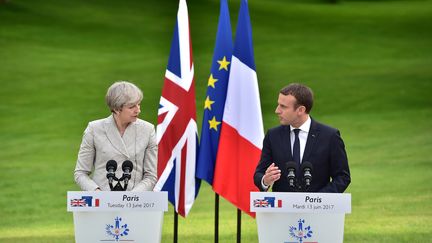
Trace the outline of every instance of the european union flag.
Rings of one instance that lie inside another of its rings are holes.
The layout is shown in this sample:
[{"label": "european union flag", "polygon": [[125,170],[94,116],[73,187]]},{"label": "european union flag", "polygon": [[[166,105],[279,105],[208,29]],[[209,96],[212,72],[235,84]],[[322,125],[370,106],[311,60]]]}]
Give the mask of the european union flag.
[{"label": "european union flag", "polygon": [[221,0],[220,5],[220,13],[217,34],[211,70],[208,80],[208,84],[204,106],[204,112],[201,133],[201,138],[199,154],[196,166],[196,177],[205,180],[212,186],[213,181],[215,164],[218,147],[225,102],[228,83],[231,59],[233,48],[231,28],[229,12],[227,0]]}]

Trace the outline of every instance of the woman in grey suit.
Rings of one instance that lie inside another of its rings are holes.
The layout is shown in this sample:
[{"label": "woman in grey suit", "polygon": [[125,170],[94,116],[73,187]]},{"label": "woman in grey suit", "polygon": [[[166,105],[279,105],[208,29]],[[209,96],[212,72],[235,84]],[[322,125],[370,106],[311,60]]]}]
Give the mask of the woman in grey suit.
[{"label": "woman in grey suit", "polygon": [[132,162],[133,166],[130,179],[127,186],[127,190],[140,191],[149,191],[153,190],[157,177],[156,173],[157,169],[157,146],[155,130],[152,124],[138,118],[140,111],[140,103],[143,96],[142,92],[138,87],[131,83],[123,81],[119,81],[111,85],[108,90],[106,96],[106,102],[112,113],[109,117],[102,119],[90,122],[85,130],[79,152],[74,175],[75,181],[83,191],[92,191],[96,190],[109,191],[110,187],[108,183],[106,165],[108,160],[114,160],[118,163],[118,168],[115,173],[116,177],[121,178],[123,173],[122,169],[122,163],[128,160]]}]

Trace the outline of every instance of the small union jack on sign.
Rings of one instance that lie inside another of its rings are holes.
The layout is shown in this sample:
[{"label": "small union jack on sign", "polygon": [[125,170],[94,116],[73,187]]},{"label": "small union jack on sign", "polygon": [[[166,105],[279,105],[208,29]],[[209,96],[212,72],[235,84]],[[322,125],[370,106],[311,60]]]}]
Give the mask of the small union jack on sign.
[{"label": "small union jack on sign", "polygon": [[254,202],[254,207],[268,207],[269,205],[268,201],[265,199],[255,199]]},{"label": "small union jack on sign", "polygon": [[86,203],[84,199],[72,199],[71,202],[71,206],[74,207],[82,207],[86,206]]}]

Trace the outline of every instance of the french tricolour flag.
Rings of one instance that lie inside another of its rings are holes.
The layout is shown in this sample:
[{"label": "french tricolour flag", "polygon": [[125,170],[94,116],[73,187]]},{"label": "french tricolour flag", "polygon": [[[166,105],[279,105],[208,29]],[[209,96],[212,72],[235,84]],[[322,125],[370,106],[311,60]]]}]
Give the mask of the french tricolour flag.
[{"label": "french tricolour flag", "polygon": [[255,215],[250,212],[250,191],[258,191],[253,182],[253,176],[255,169],[260,157],[264,135],[258,84],[253,52],[252,33],[248,8],[247,0],[242,0],[241,4],[233,53],[224,111],[219,146],[217,156],[213,186],[214,191],[235,205],[243,211],[253,216]]}]

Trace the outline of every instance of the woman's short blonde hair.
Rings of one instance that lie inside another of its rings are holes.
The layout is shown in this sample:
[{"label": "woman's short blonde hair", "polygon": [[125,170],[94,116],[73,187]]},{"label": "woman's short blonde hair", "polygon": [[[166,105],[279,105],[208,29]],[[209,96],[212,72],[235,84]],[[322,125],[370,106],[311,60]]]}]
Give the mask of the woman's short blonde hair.
[{"label": "woman's short blonde hair", "polygon": [[140,103],[143,97],[142,91],[135,85],[129,82],[125,81],[117,81],[109,87],[105,97],[108,106],[112,112],[121,110],[125,105],[134,105]]}]

